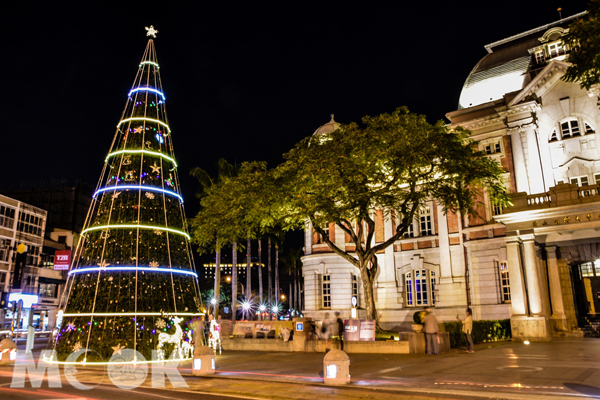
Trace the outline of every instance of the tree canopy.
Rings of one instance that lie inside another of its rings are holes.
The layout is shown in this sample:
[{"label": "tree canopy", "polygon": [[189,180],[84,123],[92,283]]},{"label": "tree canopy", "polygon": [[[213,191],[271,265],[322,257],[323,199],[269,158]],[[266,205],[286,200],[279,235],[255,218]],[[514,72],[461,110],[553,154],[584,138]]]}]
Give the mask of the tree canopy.
[{"label": "tree canopy", "polygon": [[594,85],[600,83],[600,0],[591,0],[589,4],[589,9],[586,15],[577,19],[569,27],[569,33],[562,37],[564,42],[572,49],[567,60],[572,64],[567,70],[562,79],[568,82],[579,82],[582,88],[587,89]]},{"label": "tree canopy", "polygon": [[[377,319],[373,290],[378,268],[376,254],[391,245],[405,233],[419,209],[433,199],[448,212],[474,213],[480,193],[485,190],[497,204],[508,204],[503,178],[504,172],[495,160],[486,156],[469,137],[470,132],[461,128],[451,129],[441,121],[429,124],[424,116],[415,114],[402,107],[392,113],[362,118],[362,124],[353,123],[344,125],[332,133],[305,138],[286,154],[284,163],[269,171],[265,163],[243,163],[237,175],[210,188],[202,202],[203,209],[194,221],[194,238],[199,243],[205,243],[218,232],[222,238],[245,237],[251,232],[264,231],[275,226],[291,229],[302,227],[309,223],[333,251],[360,270],[368,318]],[[379,242],[375,241],[376,213],[382,214],[385,219],[395,218],[396,226],[393,236]],[[349,236],[354,248],[350,251],[339,247],[327,235],[323,227],[332,222]]]}]

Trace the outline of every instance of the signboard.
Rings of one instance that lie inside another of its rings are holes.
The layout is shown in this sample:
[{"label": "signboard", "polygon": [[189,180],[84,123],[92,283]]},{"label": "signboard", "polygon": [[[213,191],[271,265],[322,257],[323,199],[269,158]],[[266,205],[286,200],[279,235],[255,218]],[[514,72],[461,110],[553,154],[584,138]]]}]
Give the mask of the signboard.
[{"label": "signboard", "polygon": [[344,321],[344,341],[375,341],[375,329],[376,327],[375,320],[365,320],[352,319]]},{"label": "signboard", "polygon": [[344,341],[359,341],[359,336],[360,320],[356,319],[344,320],[344,332],[343,337]]},{"label": "signboard", "polygon": [[293,329],[294,325],[292,321],[237,321],[234,326],[233,331],[233,335],[244,335],[244,337],[246,333],[264,333],[266,334],[271,331],[275,329],[277,335],[279,330],[283,327],[289,329]]},{"label": "signboard", "polygon": [[68,271],[70,268],[71,254],[71,250],[57,250],[56,252],[55,250],[54,266],[54,270],[63,270]]},{"label": "signboard", "polygon": [[296,331],[303,331],[303,322],[296,322]]},{"label": "signboard", "polygon": [[360,320],[360,324],[359,339],[361,341],[374,341],[375,339],[375,333],[376,325],[375,320]]}]

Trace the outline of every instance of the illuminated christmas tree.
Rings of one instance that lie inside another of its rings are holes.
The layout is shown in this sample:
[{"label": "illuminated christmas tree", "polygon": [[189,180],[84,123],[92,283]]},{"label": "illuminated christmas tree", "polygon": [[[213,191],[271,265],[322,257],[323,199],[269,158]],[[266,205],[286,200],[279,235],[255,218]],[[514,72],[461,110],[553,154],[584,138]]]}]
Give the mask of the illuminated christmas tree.
[{"label": "illuminated christmas tree", "polygon": [[[74,350],[87,349],[78,360],[86,359],[88,363],[106,361],[122,348],[135,349],[150,361],[152,350],[163,350],[167,358],[174,351],[185,356],[190,347],[187,322],[199,315],[201,300],[190,245],[173,148],[172,138],[165,107],[166,98],[162,88],[154,43],[151,38],[148,43],[107,157],[69,274],[67,300],[63,302],[64,314],[54,345],[58,361],[64,361]],[[147,27],[149,36],[155,36],[156,30]]]}]

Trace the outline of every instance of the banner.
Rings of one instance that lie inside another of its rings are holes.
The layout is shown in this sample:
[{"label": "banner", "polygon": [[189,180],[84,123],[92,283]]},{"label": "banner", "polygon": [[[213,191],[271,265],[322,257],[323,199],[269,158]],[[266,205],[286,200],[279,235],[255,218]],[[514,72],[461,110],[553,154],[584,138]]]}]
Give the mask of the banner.
[{"label": "banner", "polygon": [[63,270],[68,271],[70,268],[71,254],[71,250],[57,250],[56,252],[55,250],[54,266],[54,270]]}]

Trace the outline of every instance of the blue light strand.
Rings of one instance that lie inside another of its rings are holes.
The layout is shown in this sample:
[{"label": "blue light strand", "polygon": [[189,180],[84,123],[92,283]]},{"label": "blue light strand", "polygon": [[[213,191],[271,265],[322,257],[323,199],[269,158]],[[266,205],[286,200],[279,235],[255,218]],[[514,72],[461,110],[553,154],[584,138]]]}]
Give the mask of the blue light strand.
[{"label": "blue light strand", "polygon": [[131,97],[132,93],[139,91],[148,91],[153,92],[161,96],[164,102],[166,99],[163,93],[156,89],[148,87],[139,87],[134,89],[133,89],[129,92],[128,96]]},{"label": "blue light strand", "polygon": [[153,191],[162,193],[177,197],[182,204],[184,202],[182,196],[175,192],[160,188],[151,186],[137,185],[118,185],[116,186],[111,186],[102,188],[98,190],[94,193],[93,198],[95,198],[99,194],[106,191],[118,189],[118,190],[125,189],[140,189],[149,191]]},{"label": "blue light strand", "polygon": [[167,268],[138,267],[131,266],[131,267],[124,266],[122,267],[95,267],[74,269],[69,271],[68,275],[72,275],[77,274],[91,272],[110,272],[139,271],[150,272],[173,273],[193,276],[193,277],[197,278],[198,277],[196,273],[191,271],[181,269]]}]

